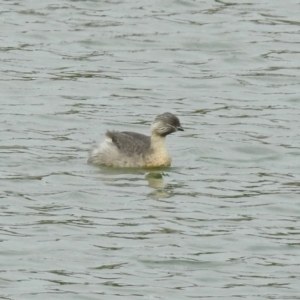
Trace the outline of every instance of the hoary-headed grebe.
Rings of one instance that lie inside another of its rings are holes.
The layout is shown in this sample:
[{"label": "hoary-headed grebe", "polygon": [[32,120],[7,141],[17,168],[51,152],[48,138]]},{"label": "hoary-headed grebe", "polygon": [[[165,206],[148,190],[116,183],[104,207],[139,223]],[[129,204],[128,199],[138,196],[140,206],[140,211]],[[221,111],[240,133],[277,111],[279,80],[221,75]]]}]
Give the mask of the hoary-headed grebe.
[{"label": "hoary-headed grebe", "polygon": [[170,113],[163,113],[156,117],[151,127],[151,137],[135,132],[129,132],[107,131],[104,141],[94,145],[90,151],[88,162],[95,164],[104,165],[114,167],[159,167],[170,166],[171,163],[171,159],[168,154],[165,141],[166,136],[177,131],[183,131],[179,119],[174,115]]}]

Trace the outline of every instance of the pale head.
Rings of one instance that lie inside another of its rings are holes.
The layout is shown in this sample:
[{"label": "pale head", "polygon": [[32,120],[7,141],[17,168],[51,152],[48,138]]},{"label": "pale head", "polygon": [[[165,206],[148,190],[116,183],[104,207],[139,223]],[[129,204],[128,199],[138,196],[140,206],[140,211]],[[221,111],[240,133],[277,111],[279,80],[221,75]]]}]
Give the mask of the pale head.
[{"label": "pale head", "polygon": [[151,128],[152,133],[165,137],[167,135],[177,131],[183,131],[183,127],[182,129],[179,119],[176,116],[172,114],[167,112],[168,113],[164,113],[157,116],[154,121]]}]

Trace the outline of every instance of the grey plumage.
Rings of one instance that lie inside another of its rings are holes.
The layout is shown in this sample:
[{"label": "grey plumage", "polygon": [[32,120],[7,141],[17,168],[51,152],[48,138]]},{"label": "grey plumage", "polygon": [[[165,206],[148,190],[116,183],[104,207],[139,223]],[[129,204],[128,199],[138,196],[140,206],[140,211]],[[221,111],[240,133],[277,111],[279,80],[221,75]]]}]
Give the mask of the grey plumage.
[{"label": "grey plumage", "polygon": [[147,154],[150,150],[150,137],[143,134],[138,133],[134,132],[128,132],[126,131],[122,132],[114,131],[107,131],[106,136],[110,138],[111,138],[112,142],[116,145],[120,152],[130,156],[137,155],[142,155]]}]

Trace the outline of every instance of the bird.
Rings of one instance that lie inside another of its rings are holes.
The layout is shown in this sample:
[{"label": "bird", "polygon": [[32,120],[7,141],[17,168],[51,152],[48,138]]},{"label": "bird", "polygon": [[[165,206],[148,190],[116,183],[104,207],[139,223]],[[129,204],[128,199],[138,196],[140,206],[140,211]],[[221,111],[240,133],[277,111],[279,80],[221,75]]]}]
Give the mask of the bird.
[{"label": "bird", "polygon": [[166,167],[171,165],[171,158],[168,153],[166,145],[166,136],[177,131],[184,131],[181,125],[179,118],[171,113],[168,112],[157,115],[151,126],[151,137],[137,132],[121,131],[107,131],[105,137],[104,141],[94,144],[89,152],[88,163],[113,167],[125,168],[126,167],[132,168],[139,167],[147,168]]}]

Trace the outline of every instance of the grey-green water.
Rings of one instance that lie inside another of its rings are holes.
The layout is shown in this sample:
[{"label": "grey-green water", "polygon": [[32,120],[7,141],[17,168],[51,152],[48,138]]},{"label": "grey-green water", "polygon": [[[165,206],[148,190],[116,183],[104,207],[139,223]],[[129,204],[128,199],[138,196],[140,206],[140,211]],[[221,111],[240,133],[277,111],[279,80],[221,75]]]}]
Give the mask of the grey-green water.
[{"label": "grey-green water", "polygon": [[[0,298],[12,300],[27,299],[163,299],[300,299],[300,174],[300,71],[300,1],[259,0],[253,1],[26,1],[1,1],[0,30],[0,156]],[[93,141],[102,139],[106,129],[129,130],[147,133],[154,116],[165,111],[175,112],[180,118],[185,131],[167,138],[174,165],[158,174],[150,174],[143,170],[121,170],[95,167],[86,164],[87,152]]]}]

